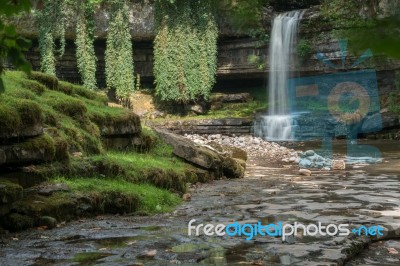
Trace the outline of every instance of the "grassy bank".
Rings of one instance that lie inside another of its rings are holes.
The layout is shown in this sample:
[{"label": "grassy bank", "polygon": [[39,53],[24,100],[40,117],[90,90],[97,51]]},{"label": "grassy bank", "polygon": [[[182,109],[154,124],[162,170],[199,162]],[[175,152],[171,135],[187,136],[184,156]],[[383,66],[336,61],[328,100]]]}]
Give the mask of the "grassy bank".
[{"label": "grassy bank", "polygon": [[[47,186],[53,184],[67,184],[71,190],[46,195],[32,193],[22,194],[24,189],[17,179],[0,170],[0,181],[12,182],[7,187],[13,188],[17,186],[19,192],[2,212],[1,223],[14,231],[37,225],[43,215],[55,217],[59,221],[68,220],[75,217],[104,213],[122,213],[139,212],[149,214],[169,211],[180,202],[180,196],[187,191],[186,182],[197,182],[196,175],[191,167],[173,155],[171,147],[162,142],[150,128],[141,128],[139,118],[129,110],[121,108],[108,106],[106,94],[87,90],[80,86],[61,81],[54,77],[42,73],[34,72],[29,76],[21,72],[6,71],[3,78],[6,89],[5,93],[0,94],[0,145],[34,153],[39,150],[44,156],[38,161],[16,162],[12,167],[28,166],[29,178],[40,176],[39,180],[47,179],[39,186]],[[134,136],[130,132],[126,136],[116,133],[119,138],[137,138],[141,144],[122,150],[114,150],[105,146],[104,135],[113,134],[119,128],[130,130],[135,129]]]}]

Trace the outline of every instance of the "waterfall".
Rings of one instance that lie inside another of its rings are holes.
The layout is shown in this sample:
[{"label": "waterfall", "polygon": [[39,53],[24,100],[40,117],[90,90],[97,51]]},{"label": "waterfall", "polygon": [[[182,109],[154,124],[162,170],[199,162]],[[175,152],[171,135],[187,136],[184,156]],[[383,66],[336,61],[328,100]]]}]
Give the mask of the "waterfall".
[{"label": "waterfall", "polygon": [[269,101],[269,112],[267,116],[263,116],[261,123],[264,128],[263,137],[269,140],[287,140],[291,139],[291,116],[288,111],[287,101],[286,84],[288,77],[289,69],[293,64],[295,52],[295,47],[297,35],[298,22],[300,21],[303,15],[303,11],[291,11],[293,12],[284,13],[279,15],[274,18],[272,31],[271,34],[269,54],[270,65],[268,93]]}]

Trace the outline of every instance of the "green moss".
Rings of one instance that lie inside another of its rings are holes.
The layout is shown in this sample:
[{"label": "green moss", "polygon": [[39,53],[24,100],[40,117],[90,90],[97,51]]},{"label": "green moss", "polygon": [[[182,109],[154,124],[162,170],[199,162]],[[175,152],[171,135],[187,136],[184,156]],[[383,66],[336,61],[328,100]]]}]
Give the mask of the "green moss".
[{"label": "green moss", "polygon": [[9,136],[16,132],[16,129],[18,129],[22,127],[22,122],[20,116],[15,108],[9,107],[11,106],[1,104],[0,107],[0,136],[4,137]]},{"label": "green moss", "polygon": [[40,95],[44,93],[46,89],[46,87],[40,83],[34,80],[22,79],[21,82],[22,87],[26,88],[37,95]]},{"label": "green moss", "polygon": [[65,82],[61,81],[58,83],[58,87],[57,91],[59,91],[63,93],[68,95],[72,95],[74,91],[73,86],[72,84]]},{"label": "green moss", "polygon": [[13,202],[22,198],[23,194],[23,188],[19,185],[11,182],[5,181],[0,180],[0,204],[9,204]]},{"label": "green moss", "polygon": [[24,142],[19,144],[14,144],[20,147],[22,149],[32,151],[39,151],[44,155],[47,161],[51,161],[55,158],[56,150],[56,144],[53,138],[46,134],[43,134],[43,135],[30,139]]},{"label": "green moss", "polygon": [[26,125],[30,125],[41,124],[43,121],[43,116],[41,107],[37,103],[30,100],[21,100],[15,102],[15,107],[17,110],[21,118],[22,123],[26,126]]},{"label": "green moss", "polygon": [[93,128],[90,133],[86,131],[81,127],[73,120],[70,118],[65,118],[60,121],[61,136],[65,138],[69,146],[69,150],[73,152],[74,151],[79,151],[88,154],[94,154],[101,153],[103,150],[100,139],[100,135],[97,129]]},{"label": "green moss", "polygon": [[83,101],[75,99],[74,97],[63,95],[61,98],[58,94],[49,93],[46,97],[46,98],[48,105],[52,106],[54,110],[71,117],[77,119],[81,120],[80,119],[84,118],[87,111],[87,109]]},{"label": "green moss", "polygon": [[[142,130],[140,135],[141,141],[141,143],[135,147],[135,150],[143,153],[144,152],[148,152],[152,150],[154,151],[155,148],[160,148],[162,145],[158,137],[153,130],[147,127],[142,127]],[[159,146],[156,145],[159,144]],[[171,152],[170,155],[172,154]]]},{"label": "green moss", "polygon": [[68,161],[69,159],[69,147],[68,143],[66,139],[60,136],[56,137],[54,137],[55,147],[55,157],[57,161]]},{"label": "green moss", "polygon": [[32,71],[29,76],[29,78],[35,80],[44,85],[48,88],[52,90],[57,90],[58,88],[58,80],[55,76],[47,74],[40,72]]},{"label": "green moss", "polygon": [[22,200],[16,202],[11,206],[14,212],[27,215],[31,217],[37,222],[41,216],[50,216],[55,218],[60,221],[69,220],[77,216],[77,199],[69,193],[63,192],[53,193],[51,196],[46,196],[34,195],[27,197]]},{"label": "green moss", "polygon": [[[119,178],[113,179],[87,178],[74,178],[68,179],[60,177],[54,180],[54,182],[61,183],[66,183],[73,191],[82,193],[100,201],[99,206],[103,205],[105,212],[110,206],[114,205],[114,211],[124,207],[126,213],[129,207],[131,211],[144,211],[152,213],[164,212],[169,211],[175,206],[181,202],[180,198],[176,195],[166,190],[160,189],[150,185],[144,184],[135,184]],[[108,212],[112,211],[112,208],[108,210]]]},{"label": "green moss", "polygon": [[22,99],[28,99],[32,100],[36,98],[36,95],[32,92],[28,90],[25,90],[18,89],[11,91],[9,94],[9,96],[12,96],[13,98]]},{"label": "green moss", "polygon": [[76,262],[77,262],[83,265],[93,265],[97,260],[113,255],[108,253],[92,252],[85,252],[83,253],[78,253],[74,256],[73,261]]}]

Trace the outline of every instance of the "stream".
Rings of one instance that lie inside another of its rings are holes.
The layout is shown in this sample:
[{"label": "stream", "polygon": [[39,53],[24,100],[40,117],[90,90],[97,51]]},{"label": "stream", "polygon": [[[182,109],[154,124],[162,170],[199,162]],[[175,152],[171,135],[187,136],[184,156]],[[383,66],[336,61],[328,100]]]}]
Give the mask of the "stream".
[{"label": "stream", "polygon": [[[400,265],[400,241],[396,239],[400,234],[400,154],[399,143],[394,141],[373,141],[368,143],[380,149],[384,160],[380,163],[369,165],[353,165],[342,171],[320,171],[308,176],[299,175],[297,166],[292,164],[272,165],[260,158],[249,158],[245,178],[233,180],[218,180],[204,184],[196,184],[191,191],[192,199],[179,206],[171,213],[152,216],[102,216],[70,222],[56,229],[43,231],[36,229],[11,234],[0,240],[0,265],[199,265],[375,265]],[[250,242],[243,236],[188,236],[188,222],[196,218],[195,226],[201,223],[227,224],[237,221],[241,223],[256,223],[260,221],[264,224],[281,222],[288,223],[300,222],[304,224],[316,223],[329,224],[348,223],[350,227],[364,225],[382,225],[385,229],[384,239],[376,239],[353,235],[345,236],[297,235],[288,237],[283,241],[281,237],[255,236]],[[334,152],[344,154],[345,142],[339,141],[334,144]]]}]

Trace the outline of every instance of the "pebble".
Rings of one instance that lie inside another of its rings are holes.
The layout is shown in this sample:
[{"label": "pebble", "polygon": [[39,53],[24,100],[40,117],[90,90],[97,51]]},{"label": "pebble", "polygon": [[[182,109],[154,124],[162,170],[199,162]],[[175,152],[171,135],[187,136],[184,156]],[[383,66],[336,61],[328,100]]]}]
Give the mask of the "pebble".
[{"label": "pebble", "polygon": [[312,172],[310,170],[306,169],[300,169],[299,172],[300,175],[311,176]]},{"label": "pebble", "polygon": [[183,195],[182,198],[184,201],[190,201],[191,199],[191,194],[186,193],[186,194]]},{"label": "pebble", "polygon": [[346,168],[346,164],[344,160],[332,160],[331,166],[333,170],[345,170]]}]

